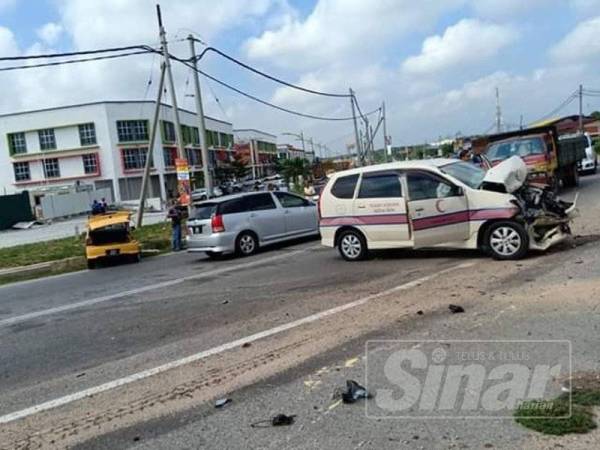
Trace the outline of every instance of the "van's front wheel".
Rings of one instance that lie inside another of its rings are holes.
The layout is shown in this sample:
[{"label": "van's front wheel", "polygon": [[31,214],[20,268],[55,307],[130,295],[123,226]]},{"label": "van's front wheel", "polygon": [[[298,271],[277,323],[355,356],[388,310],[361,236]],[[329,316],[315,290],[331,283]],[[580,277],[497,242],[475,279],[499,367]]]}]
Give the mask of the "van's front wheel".
[{"label": "van's front wheel", "polygon": [[353,230],[346,230],[340,236],[338,242],[338,249],[342,258],[348,261],[356,261],[365,259],[368,253],[368,250],[365,238],[361,233]]},{"label": "van's front wheel", "polygon": [[516,222],[508,221],[503,221],[492,224],[487,230],[484,241],[490,254],[494,259],[501,260],[515,260],[523,258],[526,254],[529,248],[529,239],[527,233],[522,225]]}]

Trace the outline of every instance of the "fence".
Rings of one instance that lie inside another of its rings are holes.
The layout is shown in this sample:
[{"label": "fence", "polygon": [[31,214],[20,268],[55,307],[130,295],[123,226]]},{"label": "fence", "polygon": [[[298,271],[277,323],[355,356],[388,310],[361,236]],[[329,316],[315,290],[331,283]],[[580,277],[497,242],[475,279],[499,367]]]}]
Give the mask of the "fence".
[{"label": "fence", "polygon": [[31,221],[33,218],[28,192],[25,191],[19,194],[0,196],[0,230],[7,229],[13,226],[15,223],[23,221]]},{"label": "fence", "polygon": [[101,189],[83,192],[64,194],[46,195],[41,200],[41,218],[46,219],[51,219],[84,213],[90,211],[94,199],[100,201],[103,197],[109,204],[113,202],[112,193],[111,189]]}]

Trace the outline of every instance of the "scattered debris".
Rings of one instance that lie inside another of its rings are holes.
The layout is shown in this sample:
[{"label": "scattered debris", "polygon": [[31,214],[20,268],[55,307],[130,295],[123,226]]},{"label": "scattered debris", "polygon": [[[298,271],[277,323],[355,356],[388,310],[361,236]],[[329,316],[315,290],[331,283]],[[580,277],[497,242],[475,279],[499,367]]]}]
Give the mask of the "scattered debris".
[{"label": "scattered debris", "polygon": [[357,357],[349,359],[345,362],[344,366],[347,368],[353,367],[359,360],[359,358]]},{"label": "scattered debris", "polygon": [[135,436],[133,439],[134,442],[136,442],[140,441],[140,436]]},{"label": "scattered debris", "polygon": [[575,261],[574,263],[577,264],[583,264],[584,261],[580,259],[580,260]]},{"label": "scattered debris", "polygon": [[296,415],[278,414],[270,419],[262,420],[252,423],[250,426],[254,428],[262,428],[269,427],[269,423],[272,426],[286,426],[291,425],[294,423]]},{"label": "scattered debris", "polygon": [[416,314],[418,315],[422,315],[425,313],[421,310],[418,310]]},{"label": "scattered debris", "polygon": [[228,404],[232,402],[232,399],[228,398],[223,398],[215,401],[215,408],[221,408]]},{"label": "scattered debris", "polygon": [[242,344],[242,348],[247,348],[251,346],[251,343],[249,342],[245,342],[247,343]]},{"label": "scattered debris", "polygon": [[451,313],[455,314],[460,313],[464,313],[465,311],[463,307],[459,305],[450,304],[448,307]]},{"label": "scattered debris", "polygon": [[370,393],[362,386],[353,380],[346,380],[346,391],[342,393],[342,399],[343,403],[349,404],[353,403],[362,398],[367,399],[372,397]]},{"label": "scattered debris", "polygon": [[38,223],[35,221],[26,221],[24,222],[18,222],[13,225],[12,226],[13,229],[24,230],[29,229],[34,225]]},{"label": "scattered debris", "polygon": [[81,373],[77,375],[76,374],[76,378],[79,378],[84,376],[87,374],[84,372],[82,373]]},{"label": "scattered debris", "polygon": [[220,304],[228,304],[229,302],[229,300],[225,300]]}]

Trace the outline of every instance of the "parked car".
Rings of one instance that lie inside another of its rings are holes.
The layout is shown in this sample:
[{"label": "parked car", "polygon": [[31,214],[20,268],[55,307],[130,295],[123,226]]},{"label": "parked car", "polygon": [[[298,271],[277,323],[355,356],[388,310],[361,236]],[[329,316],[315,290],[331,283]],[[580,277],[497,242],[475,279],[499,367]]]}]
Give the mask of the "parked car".
[{"label": "parked car", "polygon": [[[192,201],[196,202],[197,201],[202,201],[207,199],[208,197],[206,188],[198,188],[200,189],[195,189],[191,194]],[[213,196],[215,197],[219,197],[223,195],[223,192],[220,187],[214,185],[213,190]]]},{"label": "parked car", "polygon": [[496,259],[519,259],[531,249],[544,250],[566,238],[570,234],[569,223],[576,213],[575,205],[559,200],[550,189],[538,188],[524,184],[528,175],[527,165],[518,157],[512,157],[486,172],[474,164],[450,159],[397,162],[354,169],[333,174],[320,197],[320,227],[323,245],[337,248],[344,259],[351,261],[364,259],[370,249],[442,247],[484,250]]},{"label": "parked car", "polygon": [[141,251],[140,244],[131,234],[132,228],[130,224],[131,214],[129,211],[110,211],[105,213],[93,215],[88,218],[85,253],[88,269],[94,269],[100,261],[119,258],[136,262],[140,262]]},{"label": "parked car", "polygon": [[262,246],[291,239],[319,234],[317,208],[315,204],[299,196],[284,192],[251,192],[232,195],[206,201],[195,205],[188,226],[187,247],[189,252],[205,252],[210,258],[233,252],[246,256],[254,253]]},{"label": "parked car", "polygon": [[578,169],[579,173],[583,175],[590,174],[596,174],[598,165],[597,156],[590,137],[586,132],[585,136],[587,145],[585,151],[585,157],[578,162]]}]

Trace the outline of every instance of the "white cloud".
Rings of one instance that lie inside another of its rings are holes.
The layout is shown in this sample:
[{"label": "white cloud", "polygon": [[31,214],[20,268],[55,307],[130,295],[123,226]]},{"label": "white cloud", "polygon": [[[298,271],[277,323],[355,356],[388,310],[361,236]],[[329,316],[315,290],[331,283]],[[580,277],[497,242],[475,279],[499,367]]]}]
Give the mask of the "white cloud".
[{"label": "white cloud", "polygon": [[422,0],[418,2],[411,0],[381,0],[375,1],[353,0],[319,0],[314,9],[306,19],[302,20],[290,16],[278,29],[266,31],[258,37],[249,38],[245,46],[246,54],[253,59],[263,59],[285,67],[315,67],[352,56],[362,58],[380,50],[382,43],[392,39],[396,39],[410,31],[425,30],[432,26],[441,14],[462,5],[463,0]]},{"label": "white cloud", "polygon": [[49,22],[44,25],[36,30],[37,36],[46,44],[50,46],[56,43],[60,37],[63,31],[62,25],[53,22]]},{"label": "white cloud", "polygon": [[436,35],[426,38],[422,46],[422,50],[419,55],[410,57],[403,63],[403,71],[414,74],[426,74],[438,72],[453,67],[463,67],[470,64],[477,63],[484,59],[494,56],[503,48],[515,41],[519,33],[512,27],[482,22],[476,19],[464,19],[456,24],[447,28],[442,36]]},{"label": "white cloud", "polygon": [[18,46],[15,39],[13,32],[9,29],[5,27],[0,26],[0,55],[6,55],[13,56],[18,54]]},{"label": "white cloud", "polygon": [[558,43],[550,50],[550,55],[557,60],[561,62],[584,62],[588,59],[600,55],[600,15],[580,23]]}]

